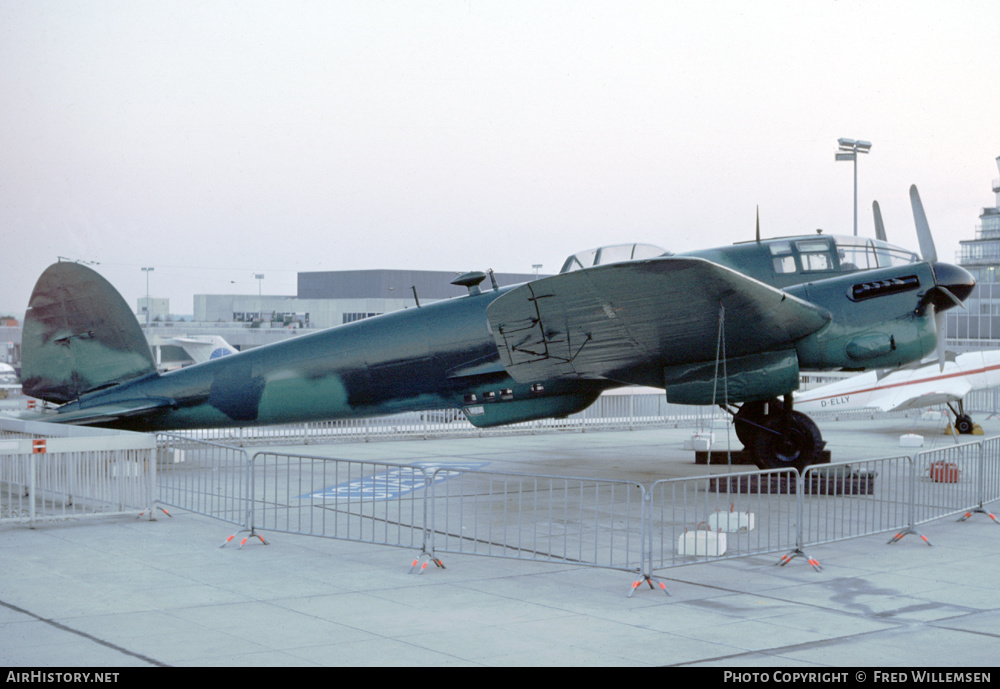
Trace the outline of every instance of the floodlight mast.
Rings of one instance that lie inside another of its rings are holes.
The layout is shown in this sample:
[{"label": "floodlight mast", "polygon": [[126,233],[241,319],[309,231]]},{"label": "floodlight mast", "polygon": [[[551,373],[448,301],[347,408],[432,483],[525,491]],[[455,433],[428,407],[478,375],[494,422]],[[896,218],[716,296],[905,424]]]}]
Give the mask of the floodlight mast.
[{"label": "floodlight mast", "polygon": [[857,157],[858,153],[867,154],[872,146],[871,142],[846,138],[838,138],[838,144],[839,148],[834,160],[841,161],[849,160],[854,162],[854,236],[858,236],[857,185]]},{"label": "floodlight mast", "polygon": [[148,332],[150,322],[150,308],[149,275],[150,272],[154,271],[155,267],[141,267],[141,269],[146,275],[146,300],[145,304],[146,318],[146,328]]},{"label": "floodlight mast", "polygon": [[263,273],[255,273],[254,278],[258,280],[258,327],[262,326],[263,316],[262,293],[262,281],[265,276]]}]

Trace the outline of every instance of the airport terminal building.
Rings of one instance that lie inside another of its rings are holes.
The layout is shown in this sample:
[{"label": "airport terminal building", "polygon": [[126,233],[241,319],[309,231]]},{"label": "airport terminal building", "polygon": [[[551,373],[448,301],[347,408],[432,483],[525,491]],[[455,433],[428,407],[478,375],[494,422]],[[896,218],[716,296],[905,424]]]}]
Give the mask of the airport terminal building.
[{"label": "airport terminal building", "polygon": [[[996,196],[996,206],[983,208],[974,239],[960,241],[960,252],[959,263],[977,279],[977,286],[968,299],[963,309],[952,309],[947,312],[947,335],[949,347],[959,352],[1000,348],[1000,179],[993,179],[992,189]],[[1000,156],[995,160],[1000,170]]]},{"label": "airport terminal building", "polygon": [[[443,271],[399,270],[353,270],[343,271],[304,272],[298,274],[296,296],[252,295],[194,295],[194,321],[204,324],[219,323],[259,324],[266,328],[307,328],[320,329],[348,323],[369,317],[467,294],[467,288],[450,284],[460,273]],[[523,283],[537,278],[532,274],[497,273],[494,277],[500,286]]]}]

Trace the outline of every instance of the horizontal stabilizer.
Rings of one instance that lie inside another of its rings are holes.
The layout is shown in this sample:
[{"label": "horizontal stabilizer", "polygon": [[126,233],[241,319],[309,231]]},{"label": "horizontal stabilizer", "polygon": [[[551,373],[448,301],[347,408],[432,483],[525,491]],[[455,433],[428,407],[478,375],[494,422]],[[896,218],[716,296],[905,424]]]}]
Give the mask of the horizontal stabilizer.
[{"label": "horizontal stabilizer", "polygon": [[173,406],[172,400],[148,398],[100,404],[80,409],[62,411],[54,415],[50,414],[38,419],[49,422],[76,425],[97,425],[119,421],[126,418]]},{"label": "horizontal stabilizer", "polygon": [[530,282],[496,299],[486,311],[503,365],[514,379],[523,383],[562,377],[606,378],[628,382],[626,370],[644,366],[667,366],[715,359],[722,306],[724,313],[726,356],[735,357],[786,348],[799,339],[818,330],[829,322],[830,314],[819,307],[711,261],[689,257],[666,257],[590,268]]}]

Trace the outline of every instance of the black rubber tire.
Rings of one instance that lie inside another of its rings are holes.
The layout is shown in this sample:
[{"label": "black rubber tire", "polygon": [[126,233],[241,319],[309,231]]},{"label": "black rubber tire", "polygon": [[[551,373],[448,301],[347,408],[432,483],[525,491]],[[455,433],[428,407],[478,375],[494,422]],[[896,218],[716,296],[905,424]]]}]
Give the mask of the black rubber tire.
[{"label": "black rubber tire", "polygon": [[758,432],[754,442],[754,461],[760,469],[778,469],[795,468],[801,471],[819,458],[825,444],[818,428],[809,417],[801,413],[792,411],[788,420],[787,435],[785,431],[786,420],[783,413],[770,415],[765,420],[762,429]]},{"label": "black rubber tire", "polygon": [[955,427],[959,434],[972,434],[974,427],[974,423],[970,416],[966,415],[961,415],[956,418]]},{"label": "black rubber tire", "polygon": [[773,414],[783,409],[783,403],[776,399],[768,402],[761,401],[745,402],[739,409],[734,418],[734,429],[739,440],[747,450],[752,450],[756,438],[767,417],[766,411]]}]

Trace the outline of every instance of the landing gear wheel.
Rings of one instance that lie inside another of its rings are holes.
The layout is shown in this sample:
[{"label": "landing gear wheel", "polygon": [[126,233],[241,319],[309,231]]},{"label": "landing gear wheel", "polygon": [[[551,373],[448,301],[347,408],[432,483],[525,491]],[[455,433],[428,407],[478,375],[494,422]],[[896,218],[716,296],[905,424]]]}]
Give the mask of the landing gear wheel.
[{"label": "landing gear wheel", "polygon": [[974,424],[970,416],[966,415],[959,415],[956,419],[955,424],[955,428],[959,434],[971,434],[974,428]]},{"label": "landing gear wheel", "polygon": [[734,418],[734,426],[736,434],[739,440],[747,450],[752,450],[755,438],[762,428],[767,417],[777,413],[784,409],[781,400],[776,400],[746,402],[740,407]]},{"label": "landing gear wheel", "polygon": [[801,471],[817,459],[825,444],[818,428],[809,417],[799,412],[792,411],[787,416],[783,413],[769,415],[754,439],[754,461],[760,469],[795,468]]}]

